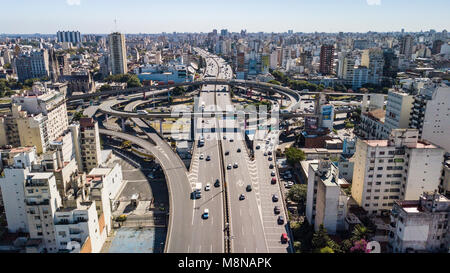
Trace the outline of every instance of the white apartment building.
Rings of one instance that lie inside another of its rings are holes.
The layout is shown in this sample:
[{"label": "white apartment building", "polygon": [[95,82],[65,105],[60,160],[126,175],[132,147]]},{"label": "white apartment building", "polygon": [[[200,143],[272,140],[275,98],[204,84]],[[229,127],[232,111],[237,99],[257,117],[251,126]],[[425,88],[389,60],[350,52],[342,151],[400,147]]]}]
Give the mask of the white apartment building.
[{"label": "white apartment building", "polygon": [[3,151],[0,153],[2,162],[3,172],[2,176],[0,176],[0,184],[3,202],[4,203],[6,218],[8,226],[8,231],[13,233],[18,231],[29,232],[28,225],[28,220],[25,203],[25,181],[30,171],[31,166],[36,158],[36,151],[34,147],[28,147],[26,148],[14,148],[10,150]]},{"label": "white apartment building", "polygon": [[428,141],[445,149],[447,153],[450,153],[450,127],[450,87],[444,84],[430,84],[421,90],[420,94],[416,96],[414,101],[410,119],[410,127],[418,129],[420,137]]},{"label": "white apartment building", "polygon": [[405,253],[424,252],[431,253],[435,252],[448,253],[450,249],[450,230],[449,226],[450,206],[450,200],[443,196],[434,192],[424,192],[419,199],[408,201],[396,201],[391,212],[391,230],[389,234],[389,250],[395,253]]},{"label": "white apartment building", "polygon": [[395,200],[412,200],[416,199],[425,191],[433,191],[437,189],[439,185],[444,157],[444,150],[424,141],[418,140],[418,131],[415,129],[396,129],[391,132],[389,140],[364,140],[358,139],[356,145],[356,151],[353,158],[354,164],[352,187],[352,196],[359,205],[371,214],[383,214],[390,211]]},{"label": "white apartment building", "polygon": [[109,200],[115,200],[120,189],[121,189],[123,180],[122,168],[117,162],[113,168],[95,168],[91,170],[91,172],[86,177],[94,180],[101,181],[102,187],[106,189]]},{"label": "white apartment building", "polygon": [[339,169],[330,160],[327,159],[317,160],[309,164],[308,173],[307,193],[306,214],[309,223],[313,225],[316,232],[319,228],[323,224],[329,234],[335,234],[337,231],[345,230],[345,219],[347,211],[347,204],[350,198],[343,190],[343,188],[351,186],[345,179],[339,178]]},{"label": "white apartment building", "polygon": [[60,252],[70,251],[73,249],[68,249],[68,246],[79,244],[81,253],[99,253],[107,237],[104,222],[99,219],[97,214],[95,201],[91,201],[87,202],[81,202],[75,207],[60,208],[56,211],[54,220],[55,226],[55,233],[57,246]]},{"label": "white apartment building", "polygon": [[[384,124],[389,133],[394,129],[405,129],[409,127],[409,121],[414,100],[414,96],[403,92],[394,90],[390,90],[388,93],[388,96],[386,108],[386,115]],[[387,134],[386,140],[388,136]]]},{"label": "white apartment building", "polygon": [[57,189],[55,177],[53,173],[31,173],[26,177],[25,186],[25,201],[28,220],[29,231],[31,239],[40,239],[48,252],[54,253],[58,251],[54,229],[54,217],[57,210],[61,205],[61,198]]}]

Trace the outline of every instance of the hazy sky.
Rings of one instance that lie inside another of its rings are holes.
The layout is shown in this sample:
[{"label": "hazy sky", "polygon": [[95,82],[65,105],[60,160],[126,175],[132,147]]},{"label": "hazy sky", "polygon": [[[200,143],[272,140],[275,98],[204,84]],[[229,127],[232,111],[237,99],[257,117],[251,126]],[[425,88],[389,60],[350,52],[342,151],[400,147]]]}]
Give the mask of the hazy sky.
[{"label": "hazy sky", "polygon": [[215,29],[226,28],[234,33],[246,28],[250,32],[285,32],[289,29],[299,32],[335,32],[400,31],[402,27],[407,31],[417,31],[433,29],[440,31],[444,29],[450,30],[450,0],[276,0],[131,0],[1,0],[0,33],[41,33],[52,34],[59,30],[78,30],[82,33],[108,33],[115,30],[114,19],[117,19],[118,30],[125,33],[197,32],[209,32]]}]

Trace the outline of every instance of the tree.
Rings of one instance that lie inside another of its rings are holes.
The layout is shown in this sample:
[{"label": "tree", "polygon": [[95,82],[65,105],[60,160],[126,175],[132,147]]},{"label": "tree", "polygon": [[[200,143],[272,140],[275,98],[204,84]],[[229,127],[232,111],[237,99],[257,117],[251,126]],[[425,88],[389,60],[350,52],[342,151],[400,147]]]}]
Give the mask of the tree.
[{"label": "tree", "polygon": [[301,253],[301,251],[302,245],[300,241],[294,241],[293,248],[294,246],[295,253]]},{"label": "tree", "polygon": [[327,246],[325,247],[320,249],[319,253],[334,253],[333,249]]},{"label": "tree", "polygon": [[289,190],[287,195],[289,199],[295,202],[299,203],[304,204],[306,200],[307,190],[307,186],[303,184],[294,184],[290,190]]},{"label": "tree", "polygon": [[279,81],[275,80],[271,80],[267,83],[278,85],[282,85],[281,84]]},{"label": "tree", "polygon": [[113,89],[112,88],[111,85],[107,84],[105,84],[101,86],[99,90],[101,92],[105,91],[109,91]]},{"label": "tree", "polygon": [[326,230],[323,225],[324,224],[321,224],[318,231],[314,233],[312,240],[312,245],[313,249],[321,249],[327,246],[328,246],[328,241],[332,240],[330,239]]},{"label": "tree", "polygon": [[300,149],[293,147],[292,147],[285,149],[285,152],[286,158],[289,164],[293,166],[297,163],[306,159],[306,157],[303,151]]},{"label": "tree", "polygon": [[356,225],[352,233],[352,240],[355,241],[361,240],[363,239],[367,239],[369,234],[371,231],[370,229],[363,225]]},{"label": "tree", "polygon": [[79,121],[82,117],[86,117],[84,116],[82,111],[79,112],[76,112],[74,115],[72,120],[75,121]]},{"label": "tree", "polygon": [[180,87],[178,86],[174,88],[173,89],[171,92],[172,95],[176,96],[180,96],[185,94],[186,93],[186,89],[184,87]]}]

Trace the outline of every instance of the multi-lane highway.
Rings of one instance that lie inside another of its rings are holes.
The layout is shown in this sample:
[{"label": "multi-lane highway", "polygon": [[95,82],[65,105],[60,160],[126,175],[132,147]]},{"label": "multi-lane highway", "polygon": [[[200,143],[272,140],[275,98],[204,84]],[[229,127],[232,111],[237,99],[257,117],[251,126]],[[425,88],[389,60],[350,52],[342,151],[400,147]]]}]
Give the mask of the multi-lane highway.
[{"label": "multi-lane highway", "polygon": [[[148,137],[154,145],[148,148],[161,163],[168,179],[170,195],[170,219],[166,252],[175,252],[218,253],[226,251],[237,253],[253,253],[284,252],[288,251],[288,245],[282,244],[280,238],[282,233],[286,233],[285,224],[277,224],[277,217],[281,215],[286,219],[284,205],[281,199],[279,184],[270,184],[272,170],[268,167],[270,163],[260,150],[255,153],[256,160],[251,160],[244,141],[244,129],[238,120],[233,117],[225,118],[220,115],[209,117],[205,113],[216,111],[236,112],[230,97],[229,85],[204,85],[199,96],[198,111],[195,116],[194,123],[196,141],[189,173],[179,158],[170,147],[145,121],[146,115],[137,115],[134,111],[137,106],[151,100],[140,100],[136,95],[106,101],[99,106],[100,111],[113,115],[129,117]],[[199,49],[198,53],[206,59],[207,67],[204,80],[230,80],[232,76],[231,68],[221,59],[211,55]],[[202,184],[202,196],[198,199],[191,199],[191,194],[198,182]],[[114,106],[128,101],[124,111],[114,110]],[[272,202],[272,194],[277,194],[280,199],[276,202]],[[116,136],[129,140],[124,133],[115,133]],[[204,138],[204,146],[197,146],[199,138]],[[273,210],[276,205],[280,208],[280,214],[276,215]],[[168,91],[161,90],[150,93],[157,95]],[[205,208],[209,210],[209,217],[204,219]],[[240,194],[245,194],[245,200],[240,200]],[[220,182],[218,188],[214,185],[217,180]],[[297,101],[291,97],[291,105]],[[229,221],[229,232],[227,232],[227,221]],[[140,138],[132,137],[133,142]],[[111,131],[101,133],[112,134]],[[232,249],[227,249],[228,243]],[[251,190],[247,189],[250,184]]]}]

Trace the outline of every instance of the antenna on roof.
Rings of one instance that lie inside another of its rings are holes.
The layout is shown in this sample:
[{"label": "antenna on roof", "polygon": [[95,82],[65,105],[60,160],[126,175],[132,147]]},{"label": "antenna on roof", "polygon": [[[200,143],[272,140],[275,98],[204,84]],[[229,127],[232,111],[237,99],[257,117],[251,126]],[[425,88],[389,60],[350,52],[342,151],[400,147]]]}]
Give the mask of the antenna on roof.
[{"label": "antenna on roof", "polygon": [[113,31],[118,32],[117,23],[117,18],[115,18],[114,21],[115,26],[115,30]]}]

